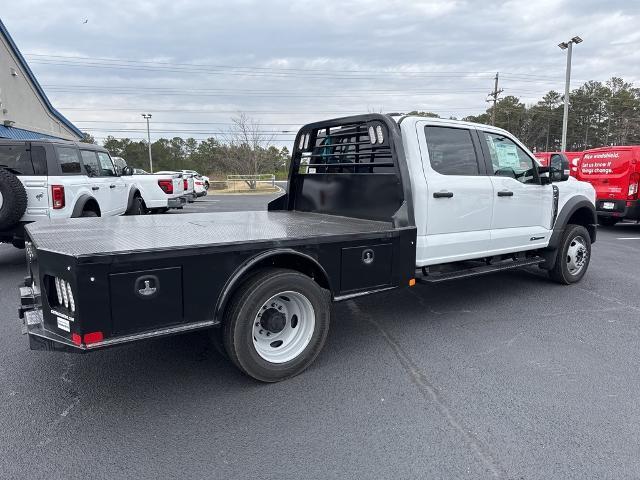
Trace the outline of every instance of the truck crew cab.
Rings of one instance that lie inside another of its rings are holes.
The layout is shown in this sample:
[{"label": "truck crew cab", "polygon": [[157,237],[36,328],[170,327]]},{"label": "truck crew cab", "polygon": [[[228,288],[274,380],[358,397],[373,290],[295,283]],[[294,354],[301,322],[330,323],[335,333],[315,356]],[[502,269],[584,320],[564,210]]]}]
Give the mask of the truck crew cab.
[{"label": "truck crew cab", "polygon": [[369,114],[311,123],[299,131],[293,148],[288,193],[269,203],[268,211],[239,212],[111,219],[101,222],[40,223],[28,226],[27,256],[30,273],[22,290],[20,315],[32,349],[84,352],[144,339],[210,328],[238,369],[260,381],[273,382],[297,375],[312,363],[326,340],[331,314],[331,302],[412,286],[417,282],[439,282],[532,265],[546,269],[552,279],[565,285],[579,281],[587,270],[596,233],[595,195],[592,186],[569,177],[567,157],[553,157],[550,167],[540,167],[530,152],[507,131],[488,126],[447,120]]},{"label": "truck crew cab", "polygon": [[109,154],[104,148],[92,144],[48,139],[25,141],[0,139],[0,242],[8,242],[21,249],[24,245],[24,225],[43,219],[60,219],[81,217],[110,216],[132,213],[135,209],[135,194],[118,174]]}]

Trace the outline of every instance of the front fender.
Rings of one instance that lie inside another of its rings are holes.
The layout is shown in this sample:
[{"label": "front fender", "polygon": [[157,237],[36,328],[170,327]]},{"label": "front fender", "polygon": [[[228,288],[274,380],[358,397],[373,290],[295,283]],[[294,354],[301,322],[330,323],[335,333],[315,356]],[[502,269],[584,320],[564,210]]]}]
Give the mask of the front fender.
[{"label": "front fender", "polygon": [[549,243],[549,247],[556,248],[559,246],[562,236],[572,216],[581,209],[585,218],[586,222],[582,222],[589,232],[591,238],[591,242],[594,243],[596,239],[596,234],[597,218],[595,206],[586,196],[576,195],[568,200],[564,205],[558,214]]}]

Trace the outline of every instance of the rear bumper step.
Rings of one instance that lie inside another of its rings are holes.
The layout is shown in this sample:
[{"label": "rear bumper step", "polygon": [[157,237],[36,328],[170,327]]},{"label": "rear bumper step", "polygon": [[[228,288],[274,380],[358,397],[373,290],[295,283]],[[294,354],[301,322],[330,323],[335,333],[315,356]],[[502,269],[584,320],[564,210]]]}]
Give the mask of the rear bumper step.
[{"label": "rear bumper step", "polygon": [[436,273],[422,276],[417,278],[417,282],[429,284],[472,277],[508,270],[541,264],[545,262],[545,258],[536,256],[522,259],[503,261],[499,263],[474,267],[472,268],[443,273]]}]

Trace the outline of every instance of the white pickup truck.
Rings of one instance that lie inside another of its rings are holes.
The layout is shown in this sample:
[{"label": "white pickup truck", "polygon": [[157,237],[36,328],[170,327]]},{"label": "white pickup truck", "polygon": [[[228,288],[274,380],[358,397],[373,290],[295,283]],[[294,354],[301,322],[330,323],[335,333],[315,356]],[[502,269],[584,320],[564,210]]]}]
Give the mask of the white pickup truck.
[{"label": "white pickup truck", "polygon": [[193,174],[176,171],[162,171],[154,173],[157,175],[177,175],[181,177],[183,181],[184,191],[183,196],[183,200],[188,203],[194,203],[194,202],[198,196],[196,193],[195,178]]},{"label": "white pickup truck", "polygon": [[[266,211],[242,211],[170,216],[160,218],[112,218],[99,224],[74,221],[27,226],[29,278],[21,291],[20,315],[32,349],[82,352],[200,329],[214,329],[212,339],[224,347],[230,360],[245,374],[264,382],[280,381],[304,371],[319,354],[327,338],[332,314],[331,302],[433,282],[466,278],[521,267],[541,267],[555,281],[566,285],[580,281],[587,271],[596,231],[595,191],[591,185],[569,177],[569,162],[562,154],[551,158],[549,167],[540,166],[532,154],[510,133],[491,126],[421,117],[369,114],[315,122],[300,128],[293,146],[287,193],[272,201]],[[166,235],[187,230],[190,235]],[[431,290],[421,289],[427,300]]]},{"label": "white pickup truck", "polygon": [[137,169],[127,166],[126,160],[121,157],[112,157],[123,179],[128,186],[129,193],[132,197],[132,211],[138,214],[155,213],[163,213],[173,208],[182,209],[185,202],[185,183],[181,175],[169,172],[162,174],[135,173]]}]

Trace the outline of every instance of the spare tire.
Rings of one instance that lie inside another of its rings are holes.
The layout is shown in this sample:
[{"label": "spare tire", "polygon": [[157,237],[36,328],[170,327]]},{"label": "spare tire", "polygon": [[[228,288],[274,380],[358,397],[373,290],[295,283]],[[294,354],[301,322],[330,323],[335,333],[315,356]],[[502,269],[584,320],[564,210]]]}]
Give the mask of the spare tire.
[{"label": "spare tire", "polygon": [[5,169],[0,168],[0,229],[7,229],[15,225],[25,213],[27,206],[27,194],[23,185],[16,175]]}]

